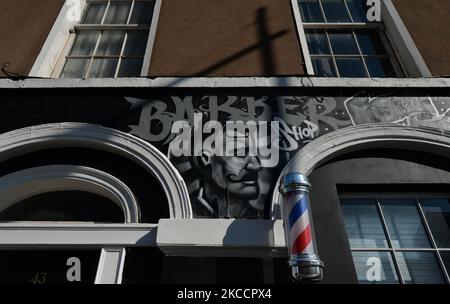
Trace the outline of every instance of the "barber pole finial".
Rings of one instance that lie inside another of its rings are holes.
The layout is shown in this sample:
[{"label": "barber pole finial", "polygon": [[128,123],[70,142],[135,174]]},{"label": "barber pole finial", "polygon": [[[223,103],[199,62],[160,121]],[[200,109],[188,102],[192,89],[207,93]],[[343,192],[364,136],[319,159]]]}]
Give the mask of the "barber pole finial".
[{"label": "barber pole finial", "polygon": [[311,186],[306,177],[299,173],[289,173],[282,178],[280,185],[280,191],[283,196],[283,216],[285,229],[286,241],[290,258],[289,263],[292,268],[292,274],[295,281],[318,281],[322,280],[323,274],[323,264],[317,255],[317,248],[314,235],[312,223],[312,218],[309,201],[309,193]]}]

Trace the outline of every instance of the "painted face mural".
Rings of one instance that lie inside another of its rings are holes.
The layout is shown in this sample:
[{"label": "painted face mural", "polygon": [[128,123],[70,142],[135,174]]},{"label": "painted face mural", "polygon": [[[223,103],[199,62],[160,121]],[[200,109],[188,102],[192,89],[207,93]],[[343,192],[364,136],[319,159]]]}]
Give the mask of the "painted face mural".
[{"label": "painted face mural", "polygon": [[[261,170],[261,163],[259,157],[247,155],[243,156],[202,156],[201,162],[204,169],[203,188],[203,197],[197,198],[203,206],[208,204],[210,208],[207,208],[211,216],[226,218],[249,218],[262,217],[263,209],[264,205],[255,207],[250,204],[250,200],[257,200],[260,194],[259,173]],[[194,206],[198,211],[198,206]]]},{"label": "painted face mural", "polygon": [[[257,199],[259,192],[258,180],[259,178],[259,172],[261,169],[261,161],[257,155],[250,155],[248,149],[250,142],[249,135],[241,134],[237,134],[237,136],[226,136],[225,142],[228,143],[235,147],[234,151],[225,151],[224,155],[214,155],[210,157],[211,174],[211,178],[219,188],[226,190],[232,198],[242,197],[244,199]],[[238,156],[237,150],[241,148],[244,150],[241,156]],[[239,147],[239,139],[242,139],[243,146]],[[226,146],[225,149],[230,148]]]},{"label": "painted face mural", "polygon": [[[195,214],[199,217],[242,218],[263,218],[265,204],[261,189],[264,182],[260,175],[264,168],[277,166],[279,162],[278,151],[279,134],[277,129],[278,123],[270,124],[263,123],[259,125],[239,123],[233,124],[229,121],[224,124],[213,122],[218,132],[210,133],[203,137],[187,124],[187,135],[180,134],[169,144],[169,158],[179,170],[188,167],[192,168],[192,176],[198,176],[196,190],[191,195],[191,203]],[[200,141],[195,141],[196,135],[203,139]],[[266,132],[269,127],[272,132]],[[269,145],[272,149],[267,149]],[[212,130],[207,127],[205,129]]]},{"label": "painted face mural", "polygon": [[[140,116],[137,124],[128,125],[131,133],[153,144],[166,154],[182,176],[188,188],[192,207],[195,217],[215,218],[268,218],[272,207],[270,199],[277,179],[283,167],[296,152],[313,140],[322,135],[336,130],[354,125],[373,123],[391,123],[438,128],[450,132],[450,98],[444,97],[377,96],[372,98],[366,94],[358,94],[353,96],[326,97],[292,96],[259,97],[251,96],[164,96],[157,99],[147,99],[125,98],[133,107],[139,109]],[[234,125],[230,131],[229,124],[239,122],[245,125],[240,129]]]},{"label": "painted face mural", "polygon": [[259,192],[259,187],[258,182],[259,176],[259,172],[261,168],[260,160],[254,156],[246,156],[242,157],[234,156],[230,157],[218,156],[213,156],[211,162],[212,174],[212,178],[219,187],[228,191],[230,197],[241,197],[245,199],[257,199]]}]

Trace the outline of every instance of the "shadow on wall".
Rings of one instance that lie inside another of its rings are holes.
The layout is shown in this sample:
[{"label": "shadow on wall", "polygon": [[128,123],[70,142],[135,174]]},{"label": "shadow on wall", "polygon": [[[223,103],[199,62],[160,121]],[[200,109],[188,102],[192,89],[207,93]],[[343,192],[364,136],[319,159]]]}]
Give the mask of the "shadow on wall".
[{"label": "shadow on wall", "polygon": [[[270,34],[268,24],[267,11],[267,7],[262,7],[256,10],[256,21],[258,32],[258,42],[254,43],[235,53],[230,55],[215,63],[193,74],[193,77],[205,77],[225,66],[247,55],[252,52],[259,50],[261,53],[262,63],[261,63],[265,75],[269,76],[277,74],[277,69],[274,58],[273,45],[272,47],[273,41],[278,39],[287,34],[289,30],[282,30],[278,31],[273,34]],[[176,85],[183,81],[182,79],[178,79],[168,86]]]},{"label": "shadow on wall", "polygon": [[226,247],[252,246],[252,244],[259,244],[257,245],[265,244],[269,247],[273,247],[275,245],[274,234],[274,221],[266,220],[268,221],[260,221],[248,220],[234,219],[228,228],[223,238],[223,246]]},{"label": "shadow on wall", "polygon": [[258,36],[259,40],[258,42],[247,47],[236,53],[231,55],[216,63],[198,72],[193,75],[198,77],[207,75],[235,60],[240,58],[250,53],[251,52],[259,49],[261,52],[263,60],[262,64],[263,66],[265,75],[276,75],[276,67],[274,61],[273,51],[271,45],[273,40],[275,40],[281,37],[287,33],[287,30],[282,30],[270,35],[268,28],[267,7],[257,9],[256,14],[256,20],[258,31]]}]

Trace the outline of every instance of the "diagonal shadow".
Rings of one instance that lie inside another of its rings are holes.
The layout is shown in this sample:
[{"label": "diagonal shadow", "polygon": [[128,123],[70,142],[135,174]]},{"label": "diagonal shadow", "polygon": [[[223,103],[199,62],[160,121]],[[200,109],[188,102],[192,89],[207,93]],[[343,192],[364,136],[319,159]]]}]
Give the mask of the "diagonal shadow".
[{"label": "diagonal shadow", "polygon": [[205,69],[200,71],[193,76],[203,76],[212,72],[256,50],[261,50],[263,61],[264,73],[268,76],[275,74],[275,66],[273,60],[272,41],[279,38],[287,33],[287,30],[283,30],[279,31],[272,35],[269,34],[267,18],[267,9],[264,7],[258,9],[256,13],[256,22],[258,30],[258,34],[259,42],[255,43],[232,55],[227,57],[220,61]]},{"label": "diagonal shadow", "polygon": [[[240,58],[255,50],[259,49],[268,43],[265,42],[259,42],[252,45],[228,57],[227,57],[213,65],[195,74],[196,77],[203,76],[220,68],[235,60]],[[282,36],[287,33],[287,30],[283,30],[267,37],[271,40],[274,40]],[[266,70],[273,71],[273,64],[270,64]],[[272,53],[270,52],[264,51],[264,55]]]},{"label": "diagonal shadow", "polygon": [[[270,37],[267,21],[268,20],[267,15],[267,8],[259,8],[257,11],[257,17],[258,35],[261,42],[261,50],[263,61],[264,72],[266,76],[271,76],[276,74],[276,70],[273,58],[273,52],[271,42],[271,40],[279,38],[278,36],[271,39]],[[283,34],[287,32],[286,29]]]},{"label": "diagonal shadow", "polygon": [[[276,68],[273,59],[273,50],[272,45],[273,41],[287,34],[288,30],[281,30],[273,34],[269,33],[267,18],[267,8],[263,7],[258,9],[256,13],[256,22],[258,30],[258,36],[259,40],[258,42],[248,46],[240,51],[229,56],[192,75],[192,77],[204,77],[208,74],[215,71],[228,64],[256,50],[260,50],[262,56],[264,72],[265,76],[273,76],[276,72]],[[178,79],[168,85],[171,86],[181,83],[184,79]]]}]

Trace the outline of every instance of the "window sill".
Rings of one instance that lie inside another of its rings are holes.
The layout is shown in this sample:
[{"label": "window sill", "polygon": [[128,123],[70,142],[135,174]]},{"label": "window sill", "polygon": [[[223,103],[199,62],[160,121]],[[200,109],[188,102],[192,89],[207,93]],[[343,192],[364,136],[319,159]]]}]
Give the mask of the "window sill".
[{"label": "window sill", "polygon": [[156,78],[135,78],[71,79],[30,79],[14,81],[7,79],[0,79],[0,89],[19,89],[84,88],[193,88],[261,88],[268,87],[289,88],[314,87],[319,88],[334,87],[357,88],[446,88],[450,87],[450,78],[350,78],[296,77],[158,77]]}]

